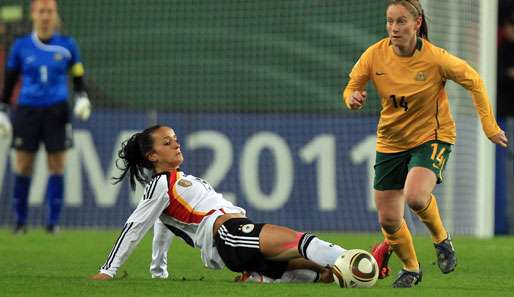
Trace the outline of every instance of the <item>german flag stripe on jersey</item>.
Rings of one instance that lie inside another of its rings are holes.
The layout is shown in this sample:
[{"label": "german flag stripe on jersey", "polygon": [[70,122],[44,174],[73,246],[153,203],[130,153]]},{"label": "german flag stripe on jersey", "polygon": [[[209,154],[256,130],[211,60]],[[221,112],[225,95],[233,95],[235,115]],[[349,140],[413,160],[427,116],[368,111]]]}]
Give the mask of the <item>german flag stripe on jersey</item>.
[{"label": "german flag stripe on jersey", "polygon": [[165,211],[165,213],[174,218],[184,223],[189,224],[199,224],[205,216],[211,214],[213,211],[207,212],[203,212],[195,211],[180,194],[176,191],[175,184],[181,177],[181,172],[175,171],[170,174],[169,183],[169,189],[168,194],[170,198],[170,204]]}]

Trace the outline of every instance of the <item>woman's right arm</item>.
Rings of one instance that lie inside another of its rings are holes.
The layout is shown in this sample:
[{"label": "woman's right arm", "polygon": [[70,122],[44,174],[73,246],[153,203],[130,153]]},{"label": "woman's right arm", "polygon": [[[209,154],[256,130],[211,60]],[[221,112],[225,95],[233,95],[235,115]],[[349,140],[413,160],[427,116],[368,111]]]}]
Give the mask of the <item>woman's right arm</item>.
[{"label": "woman's right arm", "polygon": [[7,111],[8,106],[15,87],[16,83],[21,72],[21,62],[19,56],[20,47],[18,41],[15,41],[12,47],[8,57],[5,69],[4,86],[1,94],[0,103],[0,111]]},{"label": "woman's right arm", "polygon": [[0,111],[7,111],[10,101],[13,92],[17,81],[18,80],[19,72],[18,70],[12,70],[8,68],[7,67],[5,71],[4,84],[0,105]]},{"label": "woman's right arm", "polygon": [[367,98],[367,94],[364,89],[371,76],[369,75],[372,63],[372,49],[368,48],[361,56],[354,66],[349,76],[349,81],[343,93],[343,100],[346,106],[351,110],[358,109],[362,108]]},{"label": "woman's right arm", "polygon": [[0,94],[0,137],[9,137],[12,133],[12,125],[8,113],[10,100],[12,96],[14,89],[20,73],[21,65],[19,61],[18,55],[19,49],[18,51],[17,41],[12,48],[7,61],[6,70],[5,68],[4,86],[2,91]]},{"label": "woman's right arm", "polygon": [[169,204],[169,200],[167,192],[168,190],[166,175],[162,175],[145,188],[145,193],[136,208],[126,222],[118,238],[112,248],[105,263],[101,267],[99,273],[89,278],[99,280],[104,279],[112,279],[120,266],[124,263],[140,241]]}]

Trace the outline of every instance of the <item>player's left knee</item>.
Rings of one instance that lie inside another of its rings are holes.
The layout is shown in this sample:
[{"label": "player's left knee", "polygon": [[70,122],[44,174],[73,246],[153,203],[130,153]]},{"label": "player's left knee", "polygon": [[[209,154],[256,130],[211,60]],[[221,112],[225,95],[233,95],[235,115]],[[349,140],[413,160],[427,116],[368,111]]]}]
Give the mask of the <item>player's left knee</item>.
[{"label": "player's left knee", "polygon": [[422,210],[426,205],[430,196],[430,194],[422,193],[418,193],[415,195],[411,195],[406,197],[406,199],[407,203],[412,210],[417,211]]}]

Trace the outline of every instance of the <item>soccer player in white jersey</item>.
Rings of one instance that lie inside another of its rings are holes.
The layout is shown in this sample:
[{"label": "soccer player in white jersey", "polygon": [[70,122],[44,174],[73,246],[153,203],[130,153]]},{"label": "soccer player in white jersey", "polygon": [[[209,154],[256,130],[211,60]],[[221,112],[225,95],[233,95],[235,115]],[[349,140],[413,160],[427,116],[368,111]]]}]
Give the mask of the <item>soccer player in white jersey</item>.
[{"label": "soccer player in white jersey", "polygon": [[[274,279],[297,279],[294,274],[300,275],[311,272],[311,281],[321,276],[321,281],[328,282],[333,280],[329,269],[346,250],[339,246],[322,240],[310,233],[299,232],[286,227],[269,224],[254,223],[246,217],[246,211],[226,200],[205,181],[194,176],[185,174],[178,168],[184,160],[176,134],[171,127],[156,125],[133,135],[123,143],[118,155],[123,162],[122,174],[116,178],[117,183],[128,175],[131,186],[135,187],[136,180],[147,185],[143,196],[137,207],[127,220],[105,263],[101,267],[98,273],[89,278],[96,280],[107,280],[112,279],[148,230],[157,222],[181,238],[189,245],[200,249],[202,261],[207,268],[220,269],[225,266],[235,272],[252,272]],[[169,243],[169,237],[159,241],[159,236],[166,236],[166,232],[157,230],[154,251],[165,248]],[[160,258],[154,265],[162,266]],[[152,173],[153,177],[147,176],[148,172]]]}]

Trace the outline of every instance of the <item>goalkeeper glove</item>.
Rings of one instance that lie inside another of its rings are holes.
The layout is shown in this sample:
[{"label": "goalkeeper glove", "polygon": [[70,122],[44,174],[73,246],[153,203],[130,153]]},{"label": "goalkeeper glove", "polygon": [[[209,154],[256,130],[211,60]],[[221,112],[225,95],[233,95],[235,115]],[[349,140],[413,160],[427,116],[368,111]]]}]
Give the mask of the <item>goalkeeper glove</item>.
[{"label": "goalkeeper glove", "polygon": [[79,93],[75,98],[75,103],[73,111],[74,111],[74,115],[78,118],[83,121],[87,121],[90,116],[91,112],[91,104],[89,99],[88,98],[86,93]]},{"label": "goalkeeper glove", "polygon": [[7,113],[8,109],[8,107],[6,104],[0,103],[0,137],[7,137],[11,135],[12,131],[12,127],[11,122]]}]

